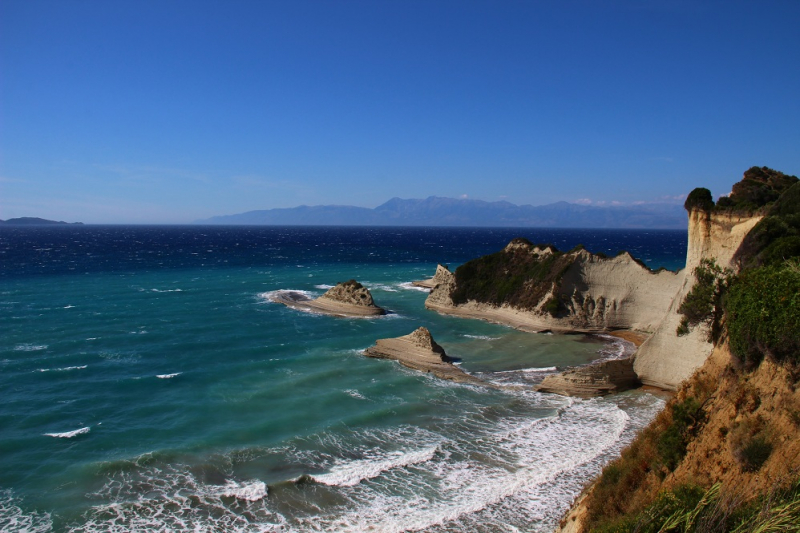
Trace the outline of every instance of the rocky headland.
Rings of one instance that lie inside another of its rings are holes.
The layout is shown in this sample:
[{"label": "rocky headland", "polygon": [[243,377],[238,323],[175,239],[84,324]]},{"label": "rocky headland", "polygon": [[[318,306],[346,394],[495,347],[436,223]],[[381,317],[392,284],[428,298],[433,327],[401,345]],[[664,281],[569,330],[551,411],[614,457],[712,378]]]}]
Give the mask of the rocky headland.
[{"label": "rocky headland", "polygon": [[355,280],[350,280],[346,282],[341,282],[316,299],[312,299],[302,293],[295,291],[276,291],[269,296],[271,300],[294,308],[336,316],[347,317],[362,317],[377,316],[386,314],[386,310],[376,305],[369,290]]},{"label": "rocky headland", "polygon": [[689,243],[682,283],[657,330],[637,351],[633,369],[642,382],[678,390],[662,411],[582,495],[562,522],[561,532],[618,531],[800,531],[800,347],[800,182],[795,178],[762,166],[749,169],[730,195],[715,202],[707,189],[694,189],[685,203],[689,214]]},{"label": "rocky headland", "polygon": [[430,373],[440,378],[458,382],[482,385],[487,385],[487,383],[463,371],[453,364],[453,359],[447,356],[443,348],[435,342],[427,328],[421,327],[411,333],[400,337],[378,340],[376,344],[363,352],[368,357],[394,360],[406,367],[423,372]]}]

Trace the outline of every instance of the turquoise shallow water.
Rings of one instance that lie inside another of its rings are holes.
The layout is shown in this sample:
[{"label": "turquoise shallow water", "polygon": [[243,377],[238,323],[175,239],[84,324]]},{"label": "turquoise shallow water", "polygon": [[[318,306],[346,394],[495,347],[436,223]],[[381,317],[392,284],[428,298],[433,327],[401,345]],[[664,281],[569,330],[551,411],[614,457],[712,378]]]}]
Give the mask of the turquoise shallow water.
[{"label": "turquoise shallow water", "polygon": [[[508,235],[460,232],[382,229],[365,236],[357,230],[250,230],[220,229],[84,228],[82,232],[1,233],[0,336],[0,529],[51,531],[207,530],[216,531],[401,531],[405,530],[548,531],[581,488],[661,407],[662,400],[640,391],[588,402],[524,391],[501,391],[444,382],[359,353],[379,338],[403,335],[424,324],[464,369],[491,381],[531,385],[551,370],[617,354],[621,346],[611,339],[521,333],[498,325],[442,316],[424,309],[425,294],[408,283],[432,275],[436,261],[457,263],[499,248]],[[354,277],[370,288],[376,301],[392,313],[374,319],[341,319],[305,313],[267,301],[269,291],[292,288],[319,295],[331,284]],[[680,244],[657,246],[650,234],[650,254],[679,264]],[[586,234],[565,234],[560,237],[586,240]]]}]

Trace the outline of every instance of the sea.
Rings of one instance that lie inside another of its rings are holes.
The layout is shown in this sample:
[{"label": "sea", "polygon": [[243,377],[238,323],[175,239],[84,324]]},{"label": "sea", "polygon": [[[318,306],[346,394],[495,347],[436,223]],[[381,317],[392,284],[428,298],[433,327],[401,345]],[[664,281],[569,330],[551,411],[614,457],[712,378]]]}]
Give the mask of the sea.
[{"label": "sea", "polygon": [[[0,530],[35,532],[175,531],[250,532],[552,531],[581,489],[663,408],[664,398],[641,390],[588,400],[537,393],[531,388],[552,371],[619,355],[626,349],[622,340],[604,336],[535,334],[481,321],[440,315],[424,308],[426,293],[410,284],[433,275],[438,262],[454,269],[468,260],[500,250],[516,236],[568,250],[579,244],[611,256],[624,248],[653,268],[683,269],[687,244],[686,231],[500,228],[431,228],[171,226],[84,226],[0,227]],[[407,334],[423,325],[465,371],[505,387],[491,388],[450,382],[361,354],[378,339]],[[358,279],[389,314],[374,318],[338,318],[300,311],[269,301],[270,292],[290,289],[318,297],[337,282]]]}]

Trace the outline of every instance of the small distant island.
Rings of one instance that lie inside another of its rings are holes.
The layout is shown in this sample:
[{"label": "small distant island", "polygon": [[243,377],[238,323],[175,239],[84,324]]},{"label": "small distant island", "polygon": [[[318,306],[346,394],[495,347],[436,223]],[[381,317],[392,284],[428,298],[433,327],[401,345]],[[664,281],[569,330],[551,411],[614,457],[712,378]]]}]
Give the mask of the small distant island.
[{"label": "small distant island", "polygon": [[12,218],[7,220],[0,220],[0,225],[34,226],[43,225],[82,225],[82,222],[77,222],[71,223],[63,221],[56,221],[35,217],[20,217],[16,218]]}]

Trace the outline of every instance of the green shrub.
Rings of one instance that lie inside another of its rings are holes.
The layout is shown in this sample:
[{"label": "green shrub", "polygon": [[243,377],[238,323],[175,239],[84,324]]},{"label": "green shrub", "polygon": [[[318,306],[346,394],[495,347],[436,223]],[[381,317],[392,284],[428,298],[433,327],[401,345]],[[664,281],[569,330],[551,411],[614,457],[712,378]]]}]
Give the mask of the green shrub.
[{"label": "green shrub", "polygon": [[698,424],[705,418],[699,401],[693,397],[688,397],[681,402],[674,403],[671,408],[672,422],[659,436],[656,442],[656,446],[659,456],[660,463],[670,471],[674,470],[686,454],[689,441],[698,428]]},{"label": "green shrub", "polygon": [[688,196],[684,204],[685,209],[688,211],[695,209],[700,209],[705,211],[709,211],[714,208],[714,202],[710,190],[706,188],[694,188]]},{"label": "green shrub", "polygon": [[734,256],[735,262],[744,268],[748,268],[778,264],[789,258],[800,256],[800,181],[786,190],[771,207],[766,217],[761,220],[746,236]]},{"label": "green shrub", "polygon": [[700,264],[693,270],[696,280],[695,284],[685,297],[678,310],[683,316],[676,332],[679,336],[688,334],[691,327],[704,323],[712,326],[711,337],[709,341],[716,337],[718,332],[714,326],[718,326],[721,313],[720,303],[730,278],[730,271],[720,268],[713,259],[703,259]]},{"label": "green shrub", "polygon": [[558,314],[561,306],[560,301],[556,296],[552,297],[545,303],[544,308],[551,316],[556,317]]},{"label": "green shrub", "polygon": [[766,167],[752,167],[745,172],[742,180],[733,185],[730,197],[735,209],[752,211],[776,201],[785,191],[798,182],[798,178]]},{"label": "green shrub", "polygon": [[772,452],[773,446],[766,436],[759,435],[746,442],[739,452],[739,460],[744,471],[750,472],[754,472],[760,469],[764,462],[768,459]]},{"label": "green shrub", "polygon": [[726,319],[731,349],[738,358],[747,364],[756,364],[767,354],[779,361],[800,361],[800,269],[795,262],[786,262],[778,266],[763,267],[745,271],[733,281],[725,302]]}]

